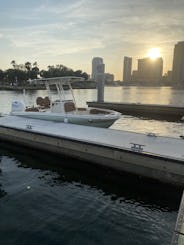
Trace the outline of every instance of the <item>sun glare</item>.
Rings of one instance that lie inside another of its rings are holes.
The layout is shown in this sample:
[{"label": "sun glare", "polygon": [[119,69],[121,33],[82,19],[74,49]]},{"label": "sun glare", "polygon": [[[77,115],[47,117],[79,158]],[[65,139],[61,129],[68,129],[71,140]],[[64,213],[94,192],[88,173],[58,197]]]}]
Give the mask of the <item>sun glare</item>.
[{"label": "sun glare", "polygon": [[151,48],[148,53],[148,56],[152,59],[154,60],[155,59],[161,56],[160,51],[160,49],[158,48]]}]

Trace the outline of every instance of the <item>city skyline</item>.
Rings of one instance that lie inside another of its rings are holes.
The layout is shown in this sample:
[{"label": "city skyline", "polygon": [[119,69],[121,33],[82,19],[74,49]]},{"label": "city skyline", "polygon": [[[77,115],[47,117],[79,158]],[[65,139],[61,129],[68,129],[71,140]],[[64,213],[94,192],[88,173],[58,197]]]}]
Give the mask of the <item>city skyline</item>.
[{"label": "city skyline", "polygon": [[174,51],[173,56],[172,69],[167,71],[167,73],[163,74],[163,59],[160,55],[160,50],[156,48],[152,49],[150,49],[148,57],[144,58],[138,59],[137,69],[136,70],[132,70],[132,57],[130,57],[124,56],[123,75],[123,82],[149,82],[153,81],[158,82],[164,81],[165,82],[172,82],[178,85],[182,86],[184,81],[184,41],[179,41],[181,42],[177,42],[174,46]]},{"label": "city skyline", "polygon": [[184,4],[183,0],[179,0],[175,2],[168,0],[159,1],[133,0],[129,2],[121,0],[117,0],[113,1],[107,0],[98,1],[94,0],[73,0],[69,2],[65,0],[49,0],[45,1],[41,0],[34,0],[30,2],[19,0],[12,1],[8,0],[0,3],[0,50],[1,56],[0,65],[0,69],[8,69],[12,60],[14,60],[19,64],[29,61],[33,63],[37,61],[40,69],[44,69],[49,65],[63,64],[75,70],[79,69],[84,71],[91,75],[91,61],[93,57],[103,57],[107,72],[115,74],[115,80],[122,80],[122,71],[123,57],[128,56],[132,57],[132,70],[136,69],[138,59],[147,57],[148,53],[151,48],[159,48],[164,61],[163,73],[172,70],[172,66],[174,47],[176,43],[183,40],[184,33],[183,22],[183,10]]},{"label": "city skyline", "polygon": [[172,70],[173,76],[173,80],[177,82],[178,83],[182,83],[180,82],[184,83],[184,41],[182,42],[180,42],[176,44],[174,49],[173,66],[173,72]]},{"label": "city skyline", "polygon": [[161,82],[163,74],[163,59],[160,57],[156,57],[153,61],[151,57],[146,58],[138,59],[138,63],[137,70],[134,70],[133,73],[134,74],[131,78],[131,80],[135,81],[150,82]]}]

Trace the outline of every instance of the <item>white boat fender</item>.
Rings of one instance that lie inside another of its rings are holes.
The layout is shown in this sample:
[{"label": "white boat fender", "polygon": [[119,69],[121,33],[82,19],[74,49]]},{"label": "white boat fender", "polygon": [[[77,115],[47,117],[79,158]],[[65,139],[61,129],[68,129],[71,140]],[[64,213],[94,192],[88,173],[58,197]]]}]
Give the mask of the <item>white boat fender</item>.
[{"label": "white boat fender", "polygon": [[68,123],[68,118],[64,118],[64,123]]}]

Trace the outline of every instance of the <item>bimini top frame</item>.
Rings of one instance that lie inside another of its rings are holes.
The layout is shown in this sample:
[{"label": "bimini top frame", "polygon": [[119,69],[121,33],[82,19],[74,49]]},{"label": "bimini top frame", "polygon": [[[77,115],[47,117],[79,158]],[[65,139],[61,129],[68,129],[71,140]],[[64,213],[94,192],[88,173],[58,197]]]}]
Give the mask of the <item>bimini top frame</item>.
[{"label": "bimini top frame", "polygon": [[52,103],[52,98],[50,88],[51,85],[55,85],[56,88],[58,93],[59,98],[62,102],[63,98],[65,101],[65,96],[64,87],[66,84],[71,92],[73,99],[73,100],[76,105],[75,98],[73,92],[73,90],[71,84],[73,82],[80,81],[84,81],[84,79],[83,77],[69,76],[65,76],[63,77],[59,77],[45,78],[35,79],[32,81],[40,81],[45,82],[46,88],[47,89],[49,98]]}]

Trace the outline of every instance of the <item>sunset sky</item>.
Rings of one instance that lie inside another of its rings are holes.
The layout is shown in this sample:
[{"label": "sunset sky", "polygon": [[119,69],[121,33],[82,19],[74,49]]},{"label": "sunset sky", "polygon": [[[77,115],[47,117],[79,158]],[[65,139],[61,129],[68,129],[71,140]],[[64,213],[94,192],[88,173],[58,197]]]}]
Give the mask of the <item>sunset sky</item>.
[{"label": "sunset sky", "polygon": [[33,62],[37,61],[40,69],[46,69],[48,65],[62,64],[75,70],[80,69],[91,75],[91,64],[92,58],[97,56],[103,58],[105,65],[105,71],[114,74],[116,79],[122,80],[123,56],[131,56],[133,59],[133,69],[137,68],[137,59],[146,57],[150,48],[159,48],[164,61],[164,72],[172,68],[173,50],[174,44],[180,41],[184,41],[184,25],[183,21],[184,1],[180,0],[100,0],[35,0],[28,1],[24,0],[0,0],[0,69],[6,69],[11,67],[10,61],[14,60],[19,64],[24,63],[27,61]]}]

